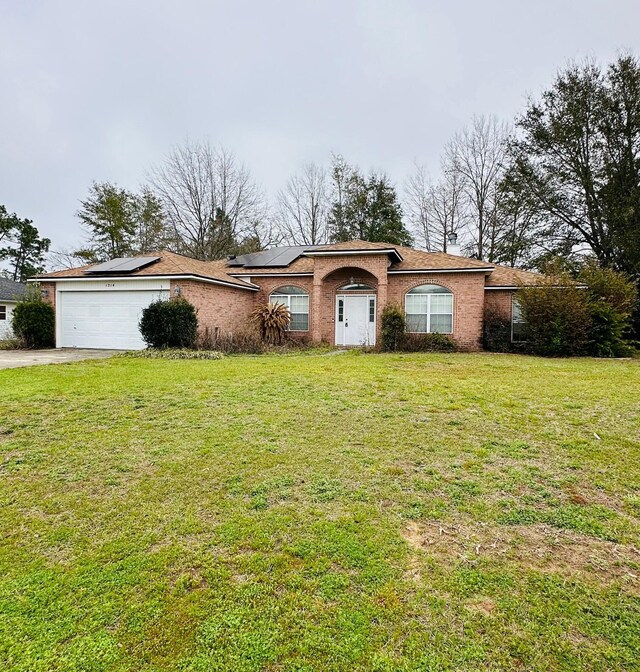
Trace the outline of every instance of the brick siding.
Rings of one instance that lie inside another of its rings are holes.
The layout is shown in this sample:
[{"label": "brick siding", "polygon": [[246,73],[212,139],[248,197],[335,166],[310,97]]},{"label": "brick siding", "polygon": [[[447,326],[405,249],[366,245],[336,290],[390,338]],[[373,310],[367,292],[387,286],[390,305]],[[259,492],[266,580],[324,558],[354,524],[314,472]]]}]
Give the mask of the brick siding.
[{"label": "brick siding", "polygon": [[485,310],[494,312],[494,313],[511,321],[512,315],[512,303],[515,292],[514,290],[489,290],[485,292]]},{"label": "brick siding", "polygon": [[198,312],[199,329],[202,333],[207,327],[212,334],[227,334],[243,329],[246,325],[251,312],[255,305],[256,292],[239,289],[216,284],[187,280],[172,280],[170,284],[170,295],[174,297],[176,285],[180,287],[180,295],[194,305]]},{"label": "brick siding", "polygon": [[43,297],[45,301],[51,304],[55,309],[56,301],[56,284],[53,282],[40,282],[39,285],[40,291],[43,293],[47,292]]}]

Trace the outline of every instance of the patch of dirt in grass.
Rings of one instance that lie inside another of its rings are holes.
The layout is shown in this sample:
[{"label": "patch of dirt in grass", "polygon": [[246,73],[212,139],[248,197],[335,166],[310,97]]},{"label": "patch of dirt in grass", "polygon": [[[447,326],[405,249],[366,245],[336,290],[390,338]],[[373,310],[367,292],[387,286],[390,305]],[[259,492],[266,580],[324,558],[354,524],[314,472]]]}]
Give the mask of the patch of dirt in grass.
[{"label": "patch of dirt in grass", "polygon": [[[581,535],[570,530],[563,530],[544,525],[533,525],[504,527],[480,523],[425,523],[410,521],[401,532],[409,547],[450,562],[502,561],[519,566],[523,569],[595,579],[604,584],[621,583],[633,594],[640,595],[640,550],[634,546],[614,543]],[[419,562],[415,553],[410,561],[409,575],[419,578]]]},{"label": "patch of dirt in grass", "polygon": [[475,613],[480,614],[484,616],[492,616],[496,609],[496,604],[492,599],[488,598],[481,599],[470,601],[466,604],[466,608]]}]

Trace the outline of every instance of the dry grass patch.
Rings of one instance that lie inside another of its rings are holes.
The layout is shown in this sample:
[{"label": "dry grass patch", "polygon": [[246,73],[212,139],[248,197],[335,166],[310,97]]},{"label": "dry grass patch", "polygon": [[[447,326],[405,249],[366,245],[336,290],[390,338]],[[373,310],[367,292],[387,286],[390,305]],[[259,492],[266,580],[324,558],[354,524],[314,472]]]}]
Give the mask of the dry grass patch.
[{"label": "dry grass patch", "polygon": [[[595,581],[606,586],[618,584],[635,595],[640,595],[640,550],[632,545],[614,543],[579,534],[575,532],[542,525],[501,526],[478,522],[421,523],[412,520],[402,529],[402,536],[412,549],[449,563],[473,563],[479,561],[499,561],[511,564],[520,569],[559,574],[564,577],[578,578]],[[412,564],[411,572],[420,575],[415,558]]]}]

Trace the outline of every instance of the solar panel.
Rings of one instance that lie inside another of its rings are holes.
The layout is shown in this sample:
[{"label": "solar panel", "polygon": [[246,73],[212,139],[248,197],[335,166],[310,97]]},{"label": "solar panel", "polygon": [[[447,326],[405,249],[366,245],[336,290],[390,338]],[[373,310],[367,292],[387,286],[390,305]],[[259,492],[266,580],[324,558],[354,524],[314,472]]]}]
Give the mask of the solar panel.
[{"label": "solar panel", "polygon": [[247,266],[260,267],[264,266],[266,267],[271,266],[276,258],[278,257],[282,250],[281,248],[274,248],[262,251],[251,255],[251,257],[245,265]]},{"label": "solar panel", "polygon": [[131,258],[125,259],[123,264],[118,265],[114,270],[118,272],[126,272],[136,270],[147,266],[160,259],[160,257],[155,256],[153,257],[141,257]]},{"label": "solar panel", "polygon": [[159,260],[160,257],[155,256],[153,257],[136,257],[118,258],[93,266],[85,271],[86,274],[119,273],[125,273],[135,271],[147,266]]},{"label": "solar panel", "polygon": [[229,264],[235,266],[242,266],[246,268],[275,267],[287,267],[307,250],[312,249],[316,246],[286,246],[284,247],[278,247],[263,251],[240,256],[235,259],[230,261]]},{"label": "solar panel", "polygon": [[274,261],[279,266],[287,266],[297,259],[307,248],[301,246],[292,247],[284,248],[281,253]]}]

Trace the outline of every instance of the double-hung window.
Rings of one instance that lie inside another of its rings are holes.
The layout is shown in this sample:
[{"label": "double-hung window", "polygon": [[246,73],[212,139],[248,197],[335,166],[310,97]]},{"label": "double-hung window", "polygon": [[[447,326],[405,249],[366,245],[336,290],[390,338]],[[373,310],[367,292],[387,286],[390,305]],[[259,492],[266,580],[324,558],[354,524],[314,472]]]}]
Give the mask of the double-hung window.
[{"label": "double-hung window", "polygon": [[291,319],[289,329],[291,331],[308,331],[309,327],[309,296],[307,292],[302,289],[295,286],[282,286],[273,291],[270,296],[270,303],[284,305],[288,308]]},{"label": "double-hung window", "polygon": [[511,338],[512,342],[526,342],[527,338],[526,334],[527,324],[522,314],[521,308],[515,296],[512,300],[512,310],[511,333]]},{"label": "double-hung window", "polygon": [[451,334],[453,330],[453,294],[443,286],[426,284],[416,287],[406,294],[405,304],[407,331],[411,333],[438,333]]}]

